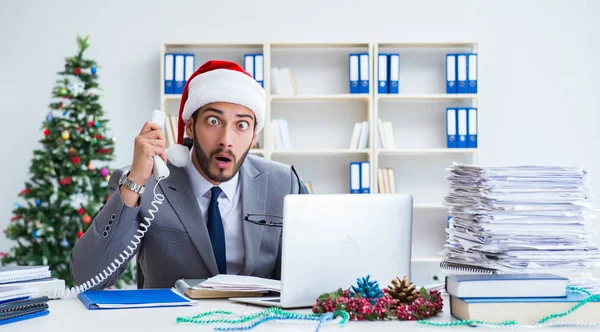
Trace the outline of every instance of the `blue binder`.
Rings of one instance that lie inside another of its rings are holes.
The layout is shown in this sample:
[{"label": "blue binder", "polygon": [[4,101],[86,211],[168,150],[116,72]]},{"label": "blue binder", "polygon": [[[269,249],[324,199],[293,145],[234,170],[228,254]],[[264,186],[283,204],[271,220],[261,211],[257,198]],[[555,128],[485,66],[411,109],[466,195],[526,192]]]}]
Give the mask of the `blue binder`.
[{"label": "blue binder", "polygon": [[461,108],[457,110],[457,129],[458,139],[457,148],[467,148],[467,132],[468,114],[466,108]]},{"label": "blue binder", "polygon": [[184,54],[185,58],[184,77],[184,85],[185,85],[195,70],[195,56],[192,54]]},{"label": "blue binder", "polygon": [[263,54],[255,54],[254,57],[254,77],[257,82],[264,88],[264,58]]},{"label": "blue binder", "polygon": [[389,87],[388,92],[392,94],[396,94],[399,93],[399,82],[400,60],[400,54],[389,54],[389,62],[388,66],[389,70],[388,76],[389,80],[388,87]]},{"label": "blue binder", "polygon": [[350,193],[353,194],[359,194],[361,190],[361,163],[359,162],[351,162],[350,165]]},{"label": "blue binder", "polygon": [[457,63],[456,67],[457,71],[457,93],[467,93],[467,55],[465,54],[457,54]]},{"label": "blue binder", "polygon": [[468,111],[468,128],[467,147],[470,148],[477,148],[477,133],[478,129],[477,112],[477,108],[469,108]]},{"label": "blue binder", "polygon": [[360,192],[363,193],[370,193],[370,162],[362,162],[361,165],[360,177],[361,181]]},{"label": "blue binder", "polygon": [[384,94],[388,93],[388,54],[384,53],[378,53],[378,94]]},{"label": "blue binder", "polygon": [[359,93],[359,55],[357,54],[350,54],[349,57],[349,92],[352,94]]},{"label": "blue binder", "polygon": [[370,89],[370,74],[369,57],[369,53],[359,53],[359,74],[360,72],[359,81],[359,93],[369,93]]},{"label": "blue binder", "polygon": [[467,70],[468,74],[467,87],[467,93],[473,94],[477,94],[478,76],[478,55],[475,53],[468,54]]},{"label": "blue binder", "polygon": [[114,290],[88,290],[82,293],[78,294],[78,298],[89,310],[104,309],[144,308],[153,307],[167,307],[192,305],[192,301],[178,294],[171,289],[165,288],[159,289]]},{"label": "blue binder", "polygon": [[0,325],[4,325],[17,322],[26,320],[38,317],[46,316],[50,313],[48,309],[45,310],[37,311],[21,315],[6,319],[0,319]]},{"label": "blue binder", "polygon": [[447,144],[447,148],[458,148],[457,139],[457,113],[455,108],[446,108],[446,122]]},{"label": "blue binder", "polygon": [[185,83],[185,55],[183,54],[175,54],[175,71],[174,75],[175,83],[175,87],[174,92],[177,94],[182,94]]},{"label": "blue binder", "polygon": [[456,54],[446,54],[446,82],[447,80],[446,88],[446,93],[451,94],[457,93],[456,70]]},{"label": "blue binder", "polygon": [[164,94],[175,94],[174,69],[174,54],[170,53],[166,53],[164,57]]}]

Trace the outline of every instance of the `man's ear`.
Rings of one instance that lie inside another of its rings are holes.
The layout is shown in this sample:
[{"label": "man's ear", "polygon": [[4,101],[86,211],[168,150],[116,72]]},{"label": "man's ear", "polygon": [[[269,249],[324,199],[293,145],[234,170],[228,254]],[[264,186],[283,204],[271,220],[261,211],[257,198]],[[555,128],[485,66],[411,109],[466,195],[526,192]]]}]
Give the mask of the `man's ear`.
[{"label": "man's ear", "polygon": [[193,139],[194,137],[194,122],[196,122],[192,119],[190,119],[185,125],[185,132],[187,136],[188,137]]}]

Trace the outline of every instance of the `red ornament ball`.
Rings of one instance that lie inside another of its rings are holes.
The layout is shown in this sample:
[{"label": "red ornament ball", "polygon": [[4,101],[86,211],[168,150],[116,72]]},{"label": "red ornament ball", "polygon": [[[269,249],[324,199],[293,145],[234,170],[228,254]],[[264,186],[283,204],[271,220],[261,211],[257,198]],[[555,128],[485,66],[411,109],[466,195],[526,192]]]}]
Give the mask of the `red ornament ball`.
[{"label": "red ornament ball", "polygon": [[80,162],[80,158],[78,157],[74,157],[70,160],[72,160],[72,163],[76,165],[77,164]]},{"label": "red ornament ball", "polygon": [[82,217],[82,222],[85,224],[89,224],[91,221],[91,217],[87,214]]},{"label": "red ornament ball", "polygon": [[49,129],[45,129],[43,132],[43,133],[45,136],[49,136],[50,132],[50,130]]},{"label": "red ornament ball", "polygon": [[83,236],[84,232],[82,231],[78,231],[77,233],[77,237],[80,238]]},{"label": "red ornament ball", "polygon": [[84,208],[79,208],[77,211],[77,212],[79,215],[83,215],[84,211],[85,212]]},{"label": "red ornament ball", "polygon": [[74,69],[74,73],[75,75],[79,75],[81,72],[81,68],[78,67]]}]

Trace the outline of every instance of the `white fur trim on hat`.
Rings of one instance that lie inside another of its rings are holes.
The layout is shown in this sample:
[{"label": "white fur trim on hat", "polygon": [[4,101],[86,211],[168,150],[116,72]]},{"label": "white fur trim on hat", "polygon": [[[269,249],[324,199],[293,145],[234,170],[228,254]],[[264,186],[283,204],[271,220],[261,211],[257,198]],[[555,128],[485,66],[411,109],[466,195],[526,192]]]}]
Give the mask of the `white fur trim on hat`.
[{"label": "white fur trim on hat", "polygon": [[215,102],[225,102],[237,104],[247,107],[254,112],[256,119],[256,131],[260,132],[264,126],[266,105],[266,94],[263,88],[251,77],[238,71],[223,69],[216,69],[197,76],[192,79],[188,86],[188,93],[182,114],[182,120],[186,123],[197,110],[207,104]]}]

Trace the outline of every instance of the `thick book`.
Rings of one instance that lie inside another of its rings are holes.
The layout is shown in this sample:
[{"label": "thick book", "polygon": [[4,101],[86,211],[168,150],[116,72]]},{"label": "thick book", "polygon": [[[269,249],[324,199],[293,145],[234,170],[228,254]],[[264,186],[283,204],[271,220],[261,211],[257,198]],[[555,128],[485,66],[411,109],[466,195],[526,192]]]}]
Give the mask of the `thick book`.
[{"label": "thick book", "polygon": [[[567,297],[561,297],[537,298],[532,297],[518,298],[471,298],[461,299],[450,295],[450,303],[451,315],[455,318],[462,320],[479,320],[493,323],[497,323],[515,319],[519,324],[533,324],[538,322],[542,318],[548,315],[567,311],[579,302],[587,298],[587,295],[577,293],[567,292]],[[600,302],[588,302],[572,312],[568,315],[550,320],[550,323],[554,321],[569,323],[600,323],[600,318],[597,313],[600,312]]]},{"label": "thick book", "polygon": [[565,297],[568,278],[563,277],[552,274],[463,274],[451,274],[446,276],[446,291],[451,295],[461,298],[495,298],[518,297]]},{"label": "thick book", "polygon": [[175,288],[181,293],[192,299],[224,298],[241,297],[252,297],[263,296],[267,291],[238,291],[219,289],[204,288],[200,286],[202,282],[206,282],[206,279],[178,279],[175,284]]},{"label": "thick book", "polygon": [[79,294],[78,297],[83,304],[90,310],[103,309],[145,308],[156,307],[164,307],[187,306],[198,304],[197,302],[186,298],[173,289],[164,288],[162,289],[147,289],[125,290],[89,290]]}]

